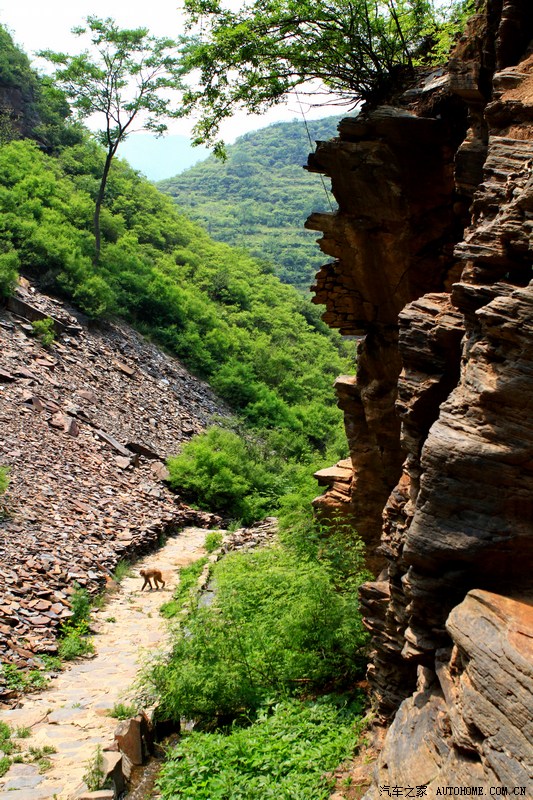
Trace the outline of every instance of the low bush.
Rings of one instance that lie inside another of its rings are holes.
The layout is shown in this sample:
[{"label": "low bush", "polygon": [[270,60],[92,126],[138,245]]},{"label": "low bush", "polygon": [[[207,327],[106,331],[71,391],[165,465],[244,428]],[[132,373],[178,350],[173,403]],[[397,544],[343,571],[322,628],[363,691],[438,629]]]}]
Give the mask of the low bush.
[{"label": "low bush", "polygon": [[15,250],[9,249],[5,245],[6,249],[4,252],[0,252],[0,298],[11,295],[16,285],[18,276],[19,258]]},{"label": "low bush", "polygon": [[246,728],[232,727],[228,733],[196,733],[183,737],[164,766],[158,785],[164,800],[185,796],[188,800],[211,800],[216,797],[234,800],[249,800],[254,797],[263,800],[325,800],[330,796],[333,786],[327,774],[352,753],[357,741],[360,708],[355,704],[350,707],[339,705],[338,699],[324,697],[317,701],[303,703],[296,700],[284,700],[270,709],[262,709],[254,723]]},{"label": "low bush", "polygon": [[124,560],[117,563],[114,570],[113,575],[113,579],[119,584],[124,578],[132,576],[133,572],[131,564],[128,561]]},{"label": "low bush", "polygon": [[204,557],[187,566],[180,568],[179,575],[179,583],[174,591],[172,600],[165,603],[160,607],[160,614],[167,618],[171,618],[177,615],[182,609],[187,600],[191,597],[191,593],[196,587],[201,574],[204,567],[208,559]]},{"label": "low bush", "polygon": [[43,671],[35,669],[33,670],[22,670],[12,664],[5,663],[0,666],[0,680],[10,689],[17,692],[29,692],[39,690],[45,688],[48,683],[48,677]]},{"label": "low bush", "polygon": [[43,319],[34,321],[32,324],[33,331],[44,347],[48,347],[55,341],[54,322],[50,317]]},{"label": "low bush", "polygon": [[200,720],[205,723],[235,717],[258,708],[268,698],[318,691],[325,685],[343,687],[361,676],[365,658],[364,651],[367,638],[360,620],[356,593],[338,591],[334,585],[329,567],[316,561],[304,560],[282,547],[272,547],[252,553],[228,555],[214,567],[212,580],[215,588],[213,605],[195,607],[176,631],[170,660],[162,660],[151,667],[147,677],[152,689],[160,698],[162,714],[177,720],[183,717]]},{"label": "low bush", "polygon": [[245,525],[278,512],[285,506],[293,508],[298,494],[297,507],[310,507],[311,500],[316,494],[316,482],[312,472],[337,460],[343,454],[332,447],[324,456],[311,453],[301,438],[283,430],[269,431],[263,430],[261,436],[239,427],[233,430],[214,427],[188,441],[180,454],[168,460],[169,480],[172,487],[186,499],[205,509],[214,511]]},{"label": "low bush", "polygon": [[73,627],[67,625],[63,627],[64,635],[60,642],[58,650],[61,659],[67,661],[90,654],[94,652],[94,647],[91,641],[87,636],[87,630],[84,626],[80,627]]},{"label": "low bush", "polygon": [[86,771],[83,777],[83,779],[89,791],[98,791],[104,787],[105,772],[104,771],[104,758],[102,748],[100,744],[97,744],[93,757],[86,762]]},{"label": "low bush", "polygon": [[120,720],[126,720],[136,716],[137,710],[135,706],[130,704],[119,703],[115,703],[112,709],[108,713],[109,716]]},{"label": "low bush", "polygon": [[277,501],[283,492],[282,464],[279,458],[266,454],[258,441],[249,437],[239,436],[236,432],[213,427],[187,444],[180,455],[169,459],[168,464],[170,485],[186,497],[205,508],[211,508],[233,519],[240,519],[246,524],[262,517],[277,505]]},{"label": "low bush", "polygon": [[76,585],[75,590],[71,596],[70,601],[72,616],[69,621],[70,625],[76,626],[82,623],[88,623],[91,609],[91,598],[87,590],[83,589]]},{"label": "low bush", "polygon": [[9,486],[9,467],[0,466],[0,495],[4,494],[7,490]]},{"label": "low bush", "polygon": [[215,531],[211,531],[206,535],[204,543],[204,547],[209,554],[217,550],[221,545],[223,540],[223,536],[221,532]]},{"label": "low bush", "polygon": [[58,650],[60,659],[71,660],[94,652],[94,647],[89,637],[89,621],[91,606],[91,599],[88,591],[77,586],[70,599],[72,615],[61,627],[61,637]]}]

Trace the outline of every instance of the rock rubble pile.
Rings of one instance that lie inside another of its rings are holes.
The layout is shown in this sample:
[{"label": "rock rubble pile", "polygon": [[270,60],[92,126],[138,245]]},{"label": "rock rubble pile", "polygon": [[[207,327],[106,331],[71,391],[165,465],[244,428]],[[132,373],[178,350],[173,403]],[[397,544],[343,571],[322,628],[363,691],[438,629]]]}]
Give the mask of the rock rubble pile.
[{"label": "rock rubble pile", "polygon": [[271,543],[278,532],[278,520],[274,517],[266,517],[266,518],[248,527],[239,529],[232,533],[226,535],[220,551],[222,555],[231,552],[239,550],[247,550],[265,546]]},{"label": "rock rubble pile", "polygon": [[[214,415],[227,416],[229,412],[204,383],[188,373],[184,367],[122,323],[88,324],[64,305],[39,293],[24,280],[6,309],[0,309],[0,465],[9,467],[10,486],[2,499],[3,513],[0,522],[0,659],[24,668],[39,664],[35,654],[57,652],[57,628],[70,616],[69,597],[76,583],[94,593],[106,585],[118,560],[147,551],[161,538],[186,524],[213,525],[213,516],[191,510],[165,486],[167,457],[178,452],[181,444],[206,427]],[[29,320],[52,317],[57,338],[51,346],[43,348]]]}]

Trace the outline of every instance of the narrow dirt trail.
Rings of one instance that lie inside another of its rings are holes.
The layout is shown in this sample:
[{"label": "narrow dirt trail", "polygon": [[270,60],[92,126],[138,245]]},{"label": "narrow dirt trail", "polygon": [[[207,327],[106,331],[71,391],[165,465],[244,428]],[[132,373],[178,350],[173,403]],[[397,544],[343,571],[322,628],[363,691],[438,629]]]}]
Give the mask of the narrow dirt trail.
[{"label": "narrow dirt trail", "polygon": [[[37,764],[13,764],[0,782],[0,800],[71,800],[81,789],[87,761],[93,758],[98,744],[105,746],[111,742],[118,721],[106,714],[118,702],[126,702],[145,654],[163,645],[167,635],[167,623],[158,613],[160,605],[170,599],[177,580],[179,567],[192,563],[206,554],[203,545],[207,531],[199,528],[186,528],[166,543],[161,549],[136,563],[133,576],[123,580],[117,593],[104,608],[94,614],[95,627],[100,631],[93,641],[97,654],[91,659],[77,662],[53,679],[46,691],[23,698],[21,708],[0,712],[0,719],[14,728],[31,727],[31,738],[18,740],[25,750],[29,747],[53,746],[58,751],[48,756],[53,766],[41,775]],[[142,581],[137,572],[144,567],[155,567],[162,570],[166,585],[161,591],[141,591]]]}]

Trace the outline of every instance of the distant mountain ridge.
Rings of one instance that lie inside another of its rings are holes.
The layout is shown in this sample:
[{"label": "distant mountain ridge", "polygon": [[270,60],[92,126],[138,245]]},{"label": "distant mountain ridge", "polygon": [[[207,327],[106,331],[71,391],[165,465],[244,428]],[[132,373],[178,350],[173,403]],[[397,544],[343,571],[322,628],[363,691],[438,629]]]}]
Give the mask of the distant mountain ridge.
[{"label": "distant mountain ridge", "polygon": [[186,214],[205,227],[214,239],[245,248],[255,257],[270,264],[282,281],[307,290],[324,259],[316,244],[316,234],[303,228],[305,220],[313,211],[329,211],[335,203],[318,176],[307,172],[302,168],[316,141],[326,140],[336,136],[339,115],[305,123],[299,120],[277,123],[243,136],[227,148],[227,159],[224,163],[212,156],[175,177],[157,183],[160,190],[171,195]]}]

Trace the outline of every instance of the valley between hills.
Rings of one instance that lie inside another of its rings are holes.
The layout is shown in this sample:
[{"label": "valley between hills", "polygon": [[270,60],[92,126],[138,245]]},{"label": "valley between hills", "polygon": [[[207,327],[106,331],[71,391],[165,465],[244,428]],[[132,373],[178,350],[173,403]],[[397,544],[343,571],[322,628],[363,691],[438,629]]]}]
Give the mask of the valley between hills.
[{"label": "valley between hills", "polygon": [[[249,251],[229,245],[228,209],[217,201],[216,242],[176,204],[122,161],[112,163],[95,246],[94,209],[106,153],[70,114],[68,103],[34,68],[3,27],[0,66],[0,424],[0,613],[0,780],[5,800],[88,799],[375,800],[381,797],[533,796],[533,428],[531,421],[533,378],[533,11],[528,0],[475,2],[440,62],[415,60],[429,41],[398,20],[411,44],[405,60],[376,75],[361,113],[348,115],[306,156],[306,177],[329,180],[336,206],[312,207],[304,227],[320,237],[321,261],[308,299],[301,291],[310,274],[292,262],[273,264],[286,234],[260,259],[257,222],[275,230],[275,180],[266,211],[249,189]],[[299,136],[290,123],[243,137],[224,165],[195,166],[184,179],[192,209],[194,182],[205,174],[195,214],[206,223],[212,197],[254,174],[254,148],[290,152]],[[190,41],[189,66],[215,52],[210,79],[237,50],[236,40],[252,23],[230,10],[212,18],[199,52]],[[214,131],[233,87],[231,74],[205,95],[192,93]],[[260,29],[244,43],[258,71],[240,74],[244,90],[275,66]],[[105,734],[90,733],[100,702],[81,692],[84,674],[105,685],[107,652],[110,688],[125,690],[103,701]],[[133,648],[121,673],[119,624],[136,638],[165,644],[137,668]],[[139,568],[161,568],[164,587],[142,593]],[[78,729],[56,748],[52,741],[62,718]],[[343,21],[343,6],[332,19],[321,4],[322,31]],[[328,55],[337,39],[327,39],[321,62],[336,71]],[[301,48],[284,56],[302,59],[306,40],[288,37]],[[264,164],[256,190],[269,192]],[[163,758],[155,740],[172,734]],[[73,777],[59,773],[67,750]],[[316,71],[316,47],[304,62]],[[57,684],[63,694],[45,703]],[[135,764],[140,781],[128,785]],[[291,172],[283,172],[285,198]]]}]

